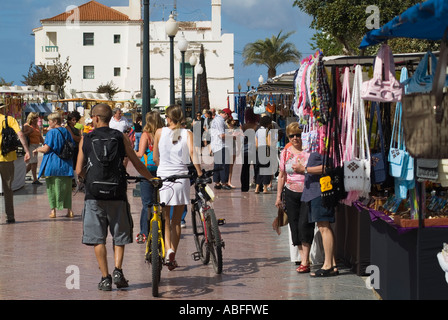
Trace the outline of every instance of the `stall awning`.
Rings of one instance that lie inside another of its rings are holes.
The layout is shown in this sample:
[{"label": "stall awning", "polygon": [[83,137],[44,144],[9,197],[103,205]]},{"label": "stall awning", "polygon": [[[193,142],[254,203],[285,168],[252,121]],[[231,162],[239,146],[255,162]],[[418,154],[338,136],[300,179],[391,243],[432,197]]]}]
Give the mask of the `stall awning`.
[{"label": "stall awning", "polygon": [[52,111],[52,104],[50,103],[28,103],[24,111],[26,113],[33,112],[46,114],[50,114]]},{"label": "stall awning", "polygon": [[429,0],[413,6],[394,18],[379,29],[373,30],[367,33],[363,39],[359,48],[363,49],[369,46],[375,45],[391,38],[413,38],[431,40],[441,40],[448,25],[448,1],[444,0]]}]

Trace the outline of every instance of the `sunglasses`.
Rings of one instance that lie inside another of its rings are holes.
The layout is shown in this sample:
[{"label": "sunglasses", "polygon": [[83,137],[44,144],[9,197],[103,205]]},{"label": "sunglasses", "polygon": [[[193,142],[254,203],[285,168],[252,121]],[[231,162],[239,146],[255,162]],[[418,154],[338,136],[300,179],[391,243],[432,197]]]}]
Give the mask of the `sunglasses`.
[{"label": "sunglasses", "polygon": [[290,139],[295,138],[293,137],[300,138],[301,138],[301,133],[295,133],[297,134],[292,134],[288,136],[289,138]]}]

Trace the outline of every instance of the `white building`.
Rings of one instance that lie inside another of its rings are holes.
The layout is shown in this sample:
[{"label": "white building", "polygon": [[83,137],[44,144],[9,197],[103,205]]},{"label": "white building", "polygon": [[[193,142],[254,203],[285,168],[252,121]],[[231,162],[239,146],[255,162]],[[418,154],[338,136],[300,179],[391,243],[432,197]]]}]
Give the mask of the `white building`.
[{"label": "white building", "polygon": [[[129,7],[108,7],[95,1],[88,2],[78,7],[69,7],[67,11],[51,18],[41,20],[41,26],[33,30],[35,37],[35,65],[44,64],[51,65],[59,54],[63,63],[69,56],[71,83],[67,83],[66,97],[98,98],[96,91],[97,87],[111,81],[121,92],[114,97],[115,101],[141,97],[143,45],[143,25],[141,0],[129,0]],[[227,104],[227,92],[234,89],[234,43],[233,34],[221,34],[221,0],[211,0],[212,21],[179,22],[179,30],[175,39],[174,60],[176,101],[181,99],[181,54],[177,47],[178,38],[183,34],[190,44],[185,55],[186,69],[186,101],[191,103],[192,93],[192,77],[189,59],[193,53],[199,59],[200,46],[204,46],[208,88],[211,108],[224,108]],[[170,87],[169,75],[170,65],[169,58],[170,48],[169,39],[165,31],[165,21],[150,21],[150,83],[156,89],[159,106],[169,106]]]}]

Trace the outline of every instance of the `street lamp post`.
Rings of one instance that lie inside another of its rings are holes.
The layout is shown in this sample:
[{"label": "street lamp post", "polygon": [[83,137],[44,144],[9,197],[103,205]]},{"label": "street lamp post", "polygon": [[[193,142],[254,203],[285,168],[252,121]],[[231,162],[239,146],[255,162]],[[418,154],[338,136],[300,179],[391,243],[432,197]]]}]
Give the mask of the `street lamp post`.
[{"label": "street lamp post", "polygon": [[192,118],[196,117],[195,116],[195,67],[197,63],[197,59],[195,55],[192,55],[189,60],[190,64],[192,67]]},{"label": "street lamp post", "polygon": [[149,43],[150,39],[149,32],[149,0],[144,0],[144,23],[143,46],[143,70],[142,93],[142,119],[143,125],[145,124],[146,114],[150,108],[150,96],[149,92],[150,82],[149,49]]},{"label": "street lamp post", "polygon": [[201,65],[202,64],[198,64],[197,69],[197,73],[198,77],[197,77],[199,85],[199,91],[198,108],[200,112],[201,110],[201,99],[202,95],[201,86],[202,81],[198,78],[202,75],[203,71],[203,69]]},{"label": "street lamp post", "polygon": [[185,51],[186,53],[188,47],[188,43],[183,34],[182,35],[178,42],[178,49],[180,50],[182,59],[181,67],[182,71],[182,108],[184,117],[186,117],[185,96]]},{"label": "street lamp post", "polygon": [[170,105],[174,105],[175,103],[175,99],[174,78],[174,38],[176,35],[178,31],[178,22],[174,19],[174,15],[170,14],[169,18],[165,25],[165,30],[170,40]]}]

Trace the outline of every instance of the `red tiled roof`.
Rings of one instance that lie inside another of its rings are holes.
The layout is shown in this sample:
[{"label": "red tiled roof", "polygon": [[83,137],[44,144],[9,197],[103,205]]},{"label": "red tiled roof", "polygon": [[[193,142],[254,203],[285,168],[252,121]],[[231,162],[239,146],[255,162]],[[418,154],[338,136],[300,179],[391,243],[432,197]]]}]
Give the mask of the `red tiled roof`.
[{"label": "red tiled roof", "polygon": [[[118,11],[100,3],[96,1],[90,1],[78,7],[79,13],[79,21],[128,21],[130,20],[128,16]],[[42,22],[53,21],[65,21],[69,18],[73,20],[74,16],[73,10],[62,13],[51,18],[41,20]]]}]

